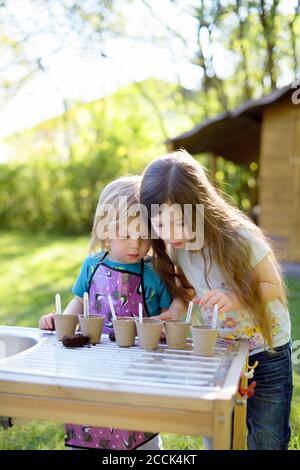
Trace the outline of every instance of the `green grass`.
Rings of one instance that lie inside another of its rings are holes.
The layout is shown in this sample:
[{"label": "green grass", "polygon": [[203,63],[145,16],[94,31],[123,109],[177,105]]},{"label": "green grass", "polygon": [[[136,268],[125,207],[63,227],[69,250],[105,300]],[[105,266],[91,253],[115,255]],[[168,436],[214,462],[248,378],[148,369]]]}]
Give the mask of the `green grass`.
[{"label": "green grass", "polygon": [[[87,238],[66,236],[10,232],[0,232],[0,324],[36,327],[40,316],[54,310],[54,294],[59,291],[65,305],[72,297],[71,288],[76,278],[83,259],[87,253]],[[63,437],[64,433],[63,425],[46,422],[31,422],[22,426],[16,426],[8,430],[0,430],[0,450],[9,449],[64,449]],[[296,366],[294,376],[294,392],[291,417],[292,425],[292,437],[290,445],[291,449],[300,449],[300,367]],[[288,279],[289,301],[292,324],[293,339],[300,339],[300,317],[298,313],[300,309],[300,280]],[[202,449],[202,442],[200,438],[170,434],[162,434],[164,448],[172,450],[181,449],[193,450]]]},{"label": "green grass", "polygon": [[[295,341],[296,339],[300,340],[300,317],[299,313],[300,303],[300,279],[288,279],[288,294],[289,308],[291,316],[292,324],[292,337]],[[300,372],[300,367],[298,371]]]}]

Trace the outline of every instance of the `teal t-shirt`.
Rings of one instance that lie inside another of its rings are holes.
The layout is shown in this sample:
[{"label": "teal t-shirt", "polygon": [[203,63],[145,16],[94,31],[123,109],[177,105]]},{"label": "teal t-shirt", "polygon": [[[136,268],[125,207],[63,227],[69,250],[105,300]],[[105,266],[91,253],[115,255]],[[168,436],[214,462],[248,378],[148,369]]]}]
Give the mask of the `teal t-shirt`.
[{"label": "teal t-shirt", "polygon": [[[160,314],[162,309],[168,309],[172,301],[171,296],[165,284],[161,280],[158,275],[154,270],[151,257],[148,257],[144,262],[144,287],[145,299],[148,311],[150,316],[155,316]],[[96,266],[103,257],[106,252],[100,252],[92,256],[87,256],[83,263],[78,277],[72,289],[73,294],[82,298],[84,293],[88,291],[89,281]],[[136,273],[140,273],[141,267],[141,262],[129,264],[113,261],[105,257],[104,262],[108,267],[122,269]]]}]

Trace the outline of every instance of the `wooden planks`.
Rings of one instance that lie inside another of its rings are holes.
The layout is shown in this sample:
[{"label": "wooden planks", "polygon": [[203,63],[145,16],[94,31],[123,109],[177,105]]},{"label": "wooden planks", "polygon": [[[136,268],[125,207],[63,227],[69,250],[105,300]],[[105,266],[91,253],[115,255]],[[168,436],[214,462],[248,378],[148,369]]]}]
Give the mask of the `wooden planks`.
[{"label": "wooden planks", "polygon": [[263,122],[261,135],[259,188],[260,194],[261,213],[259,222],[261,227],[274,239],[287,238],[285,243],[275,241],[275,245],[282,254],[283,259],[290,261],[300,261],[300,250],[299,246],[300,236],[300,166],[299,162],[300,158],[300,107],[292,104],[289,95],[265,108],[263,116]]},{"label": "wooden planks", "polygon": [[151,432],[164,432],[181,433],[191,435],[202,435],[213,436],[213,415],[207,411],[201,413],[175,408],[148,407],[141,407],[133,402],[129,405],[112,404],[88,401],[79,401],[67,399],[62,400],[48,397],[26,396],[20,396],[12,394],[0,394],[0,413],[4,416],[16,416],[33,420],[49,420],[59,422],[69,422],[93,426],[117,427],[123,429],[141,430]]},{"label": "wooden planks", "polygon": [[294,105],[294,145],[292,158],[291,165],[293,169],[293,186],[292,209],[292,214],[293,228],[291,232],[291,241],[290,256],[293,261],[300,261],[300,105]]},{"label": "wooden planks", "polygon": [[88,425],[110,426],[156,432],[160,431],[208,436],[213,438],[213,446],[217,449],[226,449],[230,448],[233,401],[238,388],[240,374],[243,368],[248,347],[245,343],[219,341],[213,357],[207,358],[194,355],[190,342],[188,349],[184,351],[169,350],[163,345],[156,351],[144,351],[137,347],[128,349],[120,348],[104,335],[101,344],[94,347],[72,350],[65,349],[54,335],[50,335],[35,346],[16,356],[0,361],[0,415],[27,419],[44,419],[62,422],[86,423]]}]

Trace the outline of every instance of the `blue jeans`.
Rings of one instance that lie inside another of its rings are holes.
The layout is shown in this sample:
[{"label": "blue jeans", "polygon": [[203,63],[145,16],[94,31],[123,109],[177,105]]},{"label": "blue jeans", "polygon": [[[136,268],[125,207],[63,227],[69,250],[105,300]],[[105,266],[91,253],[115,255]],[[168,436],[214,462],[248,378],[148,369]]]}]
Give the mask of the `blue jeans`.
[{"label": "blue jeans", "polygon": [[[255,396],[247,400],[247,409],[248,449],[253,450],[287,450],[291,432],[289,420],[293,387],[292,376],[291,343],[286,344],[286,345],[274,348],[274,352],[264,351],[250,356],[249,363],[252,364],[257,360],[259,364],[255,370],[254,379],[256,381]],[[250,385],[252,380],[248,380]]]}]

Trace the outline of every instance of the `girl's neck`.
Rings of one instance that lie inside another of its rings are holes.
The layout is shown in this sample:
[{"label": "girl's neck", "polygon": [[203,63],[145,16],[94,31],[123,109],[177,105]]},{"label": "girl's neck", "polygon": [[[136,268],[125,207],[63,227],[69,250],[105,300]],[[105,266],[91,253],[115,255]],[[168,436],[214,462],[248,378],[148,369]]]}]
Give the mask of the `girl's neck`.
[{"label": "girl's neck", "polygon": [[129,262],[124,260],[118,259],[116,259],[118,258],[110,254],[110,252],[109,251],[106,258],[113,262],[125,264],[137,264],[141,262],[141,259],[139,259],[136,261],[132,263],[127,263]]}]

